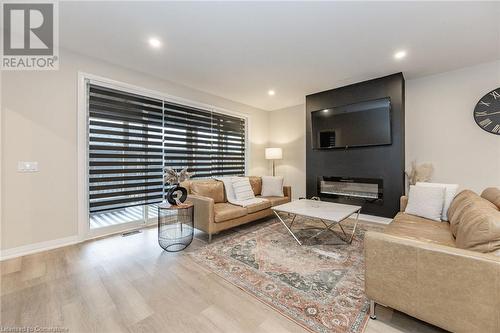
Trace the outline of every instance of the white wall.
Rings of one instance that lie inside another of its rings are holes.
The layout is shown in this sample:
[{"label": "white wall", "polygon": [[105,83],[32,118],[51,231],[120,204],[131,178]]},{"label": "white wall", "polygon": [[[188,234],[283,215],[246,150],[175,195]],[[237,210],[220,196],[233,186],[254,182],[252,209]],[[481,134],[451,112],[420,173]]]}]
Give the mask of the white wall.
[{"label": "white wall", "polygon": [[306,169],[305,156],[306,147],[305,138],[305,122],[306,118],[305,113],[305,105],[299,105],[270,112],[269,122],[270,126],[269,131],[269,146],[276,147],[281,147],[283,150],[283,159],[277,162],[276,174],[280,176],[284,176],[285,184],[292,186],[292,197],[295,199],[306,196],[306,178],[305,167]]},{"label": "white wall", "polygon": [[[412,160],[416,159],[418,163],[429,162],[433,163],[435,170],[433,182],[459,183],[461,188],[468,188],[478,192],[489,186],[500,186],[500,136],[489,134],[478,127],[473,118],[473,109],[478,100],[486,93],[500,86],[500,61],[496,61],[445,73],[406,81],[406,164],[408,168]],[[282,144],[284,148],[283,172],[287,182],[293,186],[295,193],[305,196],[305,104],[294,107],[271,112],[269,140],[277,145]]]},{"label": "white wall", "polygon": [[[212,105],[229,110],[247,114],[250,120],[249,135],[250,146],[249,173],[253,175],[262,175],[268,173],[268,164],[264,157],[264,149],[268,141],[268,113],[263,111],[167,81],[151,77],[100,61],[63,51],[60,56],[60,71],[43,71],[1,72],[2,107],[1,116],[1,139],[2,151],[1,168],[2,176],[1,249],[9,249],[25,245],[69,237],[78,235],[77,210],[77,114],[78,71],[85,72],[187,99]],[[20,173],[16,171],[18,161],[39,161],[40,172],[35,173]]]},{"label": "white wall", "polygon": [[461,188],[467,188],[479,192],[489,186],[500,186],[500,136],[487,133],[477,126],[473,118],[473,109],[480,98],[488,92],[500,86],[500,61],[483,64],[454,71],[407,81],[406,86],[406,161],[407,169],[412,161],[433,163],[435,169],[433,182],[458,183]]}]

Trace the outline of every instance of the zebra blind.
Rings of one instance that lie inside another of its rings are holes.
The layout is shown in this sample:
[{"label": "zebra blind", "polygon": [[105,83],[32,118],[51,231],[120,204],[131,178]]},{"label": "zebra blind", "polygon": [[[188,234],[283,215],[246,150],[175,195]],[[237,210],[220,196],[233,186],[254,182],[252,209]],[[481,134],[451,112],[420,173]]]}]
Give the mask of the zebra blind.
[{"label": "zebra blind", "polygon": [[165,166],[177,169],[187,167],[190,172],[194,172],[194,178],[211,177],[230,175],[241,175],[245,173],[245,119],[226,115],[210,111],[193,108],[165,102],[164,123],[164,130]]},{"label": "zebra blind", "polygon": [[162,202],[165,191],[163,176],[164,167],[179,169],[186,167],[196,178],[231,175],[241,175],[245,173],[245,119],[147,97],[95,85],[89,84],[88,98],[89,121],[88,146],[89,156],[89,208],[91,213]]},{"label": "zebra blind", "polygon": [[161,202],[163,197],[163,151],[162,147],[163,119],[163,100],[154,99],[122,92],[93,85],[89,85],[89,169],[88,173],[89,191],[89,208],[91,213],[108,210]]}]

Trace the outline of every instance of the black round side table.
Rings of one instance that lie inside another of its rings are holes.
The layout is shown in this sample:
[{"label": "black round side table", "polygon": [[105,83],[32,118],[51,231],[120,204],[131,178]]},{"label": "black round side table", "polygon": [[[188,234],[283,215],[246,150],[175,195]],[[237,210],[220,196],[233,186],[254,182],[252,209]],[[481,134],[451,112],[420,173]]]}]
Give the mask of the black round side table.
[{"label": "black round side table", "polygon": [[171,205],[168,203],[163,203],[158,205],[158,241],[160,246],[166,251],[171,252],[175,252],[183,250],[192,242],[194,233],[194,222],[193,213],[194,207],[191,202],[186,202],[179,205]]}]

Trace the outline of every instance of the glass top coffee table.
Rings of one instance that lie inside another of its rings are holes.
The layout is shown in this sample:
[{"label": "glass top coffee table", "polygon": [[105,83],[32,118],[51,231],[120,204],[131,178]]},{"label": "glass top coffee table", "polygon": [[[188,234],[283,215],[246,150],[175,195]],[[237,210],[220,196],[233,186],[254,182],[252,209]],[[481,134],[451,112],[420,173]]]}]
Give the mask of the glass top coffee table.
[{"label": "glass top coffee table", "polygon": [[[320,220],[324,225],[319,228],[315,227],[312,229],[321,229],[318,233],[309,237],[306,241],[316,237],[323,233],[328,231],[334,234],[347,244],[352,242],[358,222],[361,206],[334,203],[321,201],[303,199],[272,207],[275,214],[288,231],[293,237],[299,245],[303,244],[292,230],[293,225],[297,216]],[[345,231],[342,222],[349,218],[356,213],[355,223],[351,234],[349,236]],[[287,213],[292,215],[289,225],[283,220],[279,213]],[[343,238],[333,229],[338,224],[343,234]]]}]

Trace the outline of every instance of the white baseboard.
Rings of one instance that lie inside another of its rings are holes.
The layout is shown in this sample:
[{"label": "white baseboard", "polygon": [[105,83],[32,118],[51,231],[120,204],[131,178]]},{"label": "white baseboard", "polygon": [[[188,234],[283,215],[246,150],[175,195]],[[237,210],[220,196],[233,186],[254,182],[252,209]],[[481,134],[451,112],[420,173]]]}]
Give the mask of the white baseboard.
[{"label": "white baseboard", "polygon": [[360,220],[377,223],[383,224],[387,224],[391,223],[393,219],[389,218],[382,217],[371,215],[364,214],[360,214],[359,217]]},{"label": "white baseboard", "polygon": [[79,243],[81,241],[77,235],[73,236],[46,241],[17,247],[4,250],[0,250],[0,262],[5,260],[36,253]]},{"label": "white baseboard", "polygon": [[8,249],[4,250],[0,250],[0,261],[37,253],[75,244],[94,239],[103,238],[118,234],[137,229],[141,229],[151,227],[156,225],[156,221],[151,221],[143,226],[134,226],[118,229],[108,229],[105,233],[95,234],[90,233],[87,237],[82,239],[78,235],[53,240],[36,243]]}]

